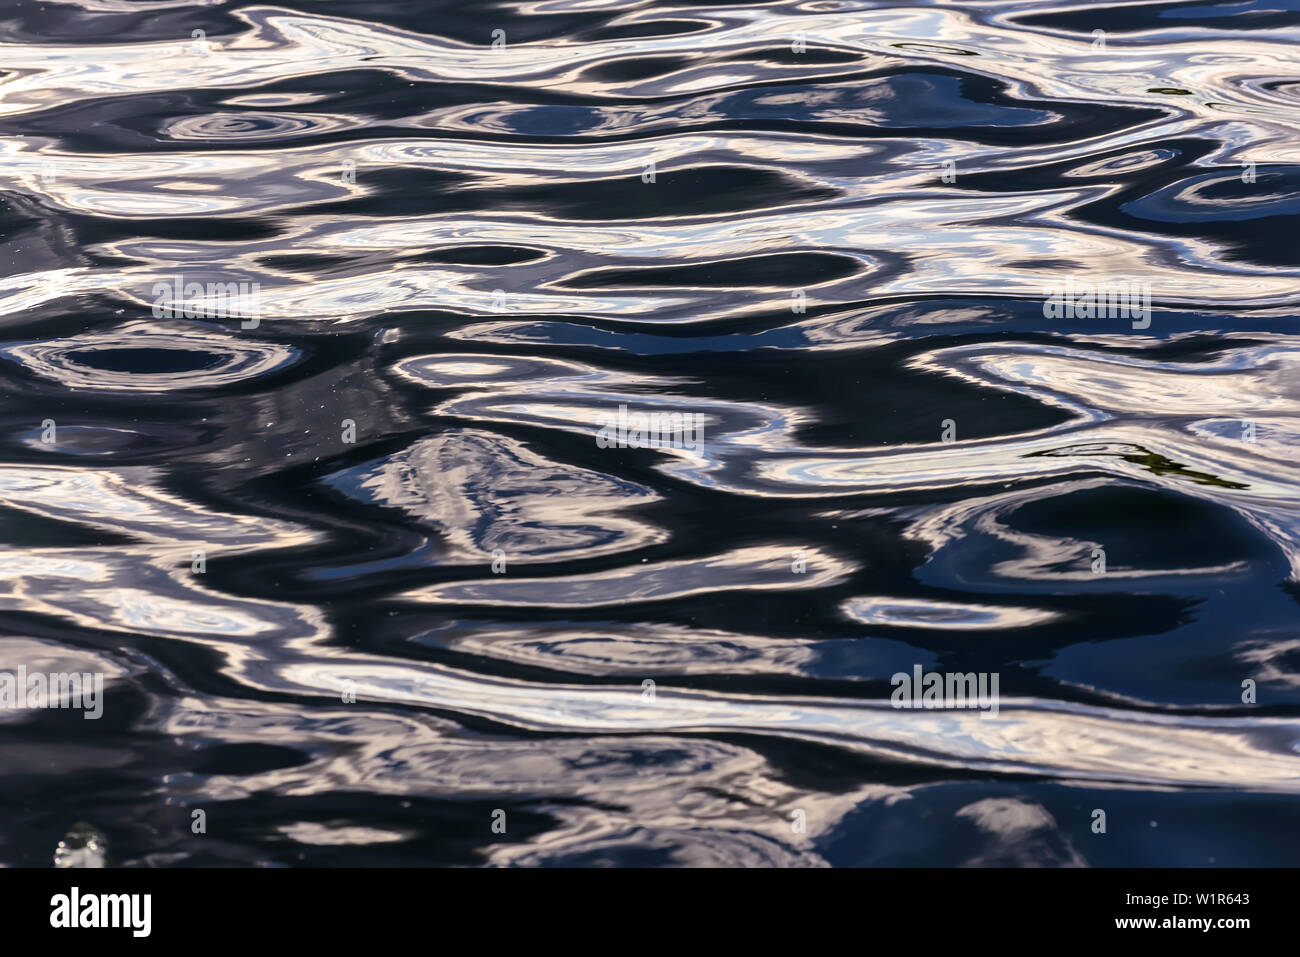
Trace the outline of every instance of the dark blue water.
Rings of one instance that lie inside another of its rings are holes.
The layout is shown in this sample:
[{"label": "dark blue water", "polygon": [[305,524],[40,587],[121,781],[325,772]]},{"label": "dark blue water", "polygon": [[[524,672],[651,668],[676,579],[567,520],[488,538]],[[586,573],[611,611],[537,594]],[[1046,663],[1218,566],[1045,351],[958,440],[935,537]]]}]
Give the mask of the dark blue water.
[{"label": "dark blue water", "polygon": [[[293,2],[286,4],[8,0],[0,5],[0,672],[102,674],[102,717],[69,706],[0,709],[0,865],[50,865],[60,839],[114,865],[1272,865],[1300,860],[1300,13],[1294,0],[1211,3],[591,3]],[[996,706],[897,708],[896,673],[996,678]]]}]

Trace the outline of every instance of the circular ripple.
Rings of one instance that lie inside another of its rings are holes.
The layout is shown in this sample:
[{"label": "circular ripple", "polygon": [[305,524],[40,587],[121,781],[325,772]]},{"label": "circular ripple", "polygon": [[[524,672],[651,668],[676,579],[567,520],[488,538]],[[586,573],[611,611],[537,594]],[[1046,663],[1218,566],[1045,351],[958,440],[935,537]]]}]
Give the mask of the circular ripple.
[{"label": "circular ripple", "polygon": [[253,339],[239,339],[199,329],[167,329],[154,326],[143,329],[127,328],[113,332],[19,344],[0,349],[0,357],[15,361],[33,373],[69,388],[119,392],[158,392],[221,387],[269,373],[295,362],[301,353],[292,347]]},{"label": "circular ripple", "polygon": [[1041,625],[1060,617],[1057,613],[1041,609],[948,602],[923,599],[876,597],[861,597],[848,600],[841,606],[846,615],[854,621],[870,625],[968,631],[992,631]]},{"label": "circular ripple", "polygon": [[392,369],[404,378],[434,388],[492,387],[534,381],[543,381],[552,384],[560,380],[591,378],[597,376],[597,371],[580,364],[561,360],[531,357],[476,354],[443,354],[411,357],[397,362]]},{"label": "circular ripple", "polygon": [[163,124],[160,133],[176,140],[216,142],[259,140],[281,140],[288,137],[315,135],[355,127],[359,123],[353,118],[345,116],[301,113],[289,114],[258,112],[230,112],[188,116]]},{"label": "circular ripple", "polygon": [[1208,173],[1179,181],[1123,206],[1124,211],[1150,221],[1181,223],[1189,222],[1240,221],[1272,216],[1293,216],[1300,213],[1300,175],[1282,168],[1259,166],[1252,182],[1243,180],[1244,170]]}]

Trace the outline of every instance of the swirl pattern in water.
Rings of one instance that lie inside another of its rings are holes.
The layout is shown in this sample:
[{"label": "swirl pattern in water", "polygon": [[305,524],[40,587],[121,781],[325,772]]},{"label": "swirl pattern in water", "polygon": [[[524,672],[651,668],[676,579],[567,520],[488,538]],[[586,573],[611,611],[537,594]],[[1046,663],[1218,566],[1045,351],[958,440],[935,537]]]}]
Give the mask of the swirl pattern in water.
[{"label": "swirl pattern in water", "polygon": [[11,5],[0,27],[0,134],[4,181],[0,441],[0,864],[161,865],[1270,865],[1300,858],[1300,543],[1300,12],[1278,2],[770,2],[292,0],[279,4],[53,0]]}]

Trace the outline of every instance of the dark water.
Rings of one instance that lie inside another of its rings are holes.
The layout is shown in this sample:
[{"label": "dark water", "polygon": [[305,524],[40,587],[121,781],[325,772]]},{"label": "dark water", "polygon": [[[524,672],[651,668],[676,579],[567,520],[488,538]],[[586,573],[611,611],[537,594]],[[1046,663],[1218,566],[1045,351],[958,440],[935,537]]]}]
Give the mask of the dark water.
[{"label": "dark water", "polygon": [[[0,147],[4,154],[0,299],[0,663],[7,671],[104,673],[103,717],[51,708],[0,712],[0,864],[48,865],[64,833],[87,821],[118,865],[506,865],[1283,864],[1299,860],[1300,724],[1300,17],[1295,0],[1211,3],[631,3],[291,2],[288,6],[99,0],[5,1],[0,19]],[[917,668],[998,677],[999,710],[892,708],[892,675]],[[702,440],[648,448],[601,448],[596,430],[620,408],[700,417]],[[1129,290],[1129,313],[1047,315],[1051,287]],[[197,282],[203,297],[168,319],[160,300]],[[222,310],[225,283],[249,283],[239,309]]]}]

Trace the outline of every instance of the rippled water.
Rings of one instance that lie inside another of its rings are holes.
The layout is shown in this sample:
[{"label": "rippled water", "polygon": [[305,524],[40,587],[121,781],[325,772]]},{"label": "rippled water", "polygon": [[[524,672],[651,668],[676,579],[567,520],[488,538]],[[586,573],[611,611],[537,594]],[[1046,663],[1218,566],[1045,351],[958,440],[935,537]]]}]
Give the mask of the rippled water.
[{"label": "rippled water", "polygon": [[[64,708],[0,712],[0,863],[50,864],[55,852],[119,864],[1140,864],[1294,864],[1300,769],[1300,251],[1300,17],[1294,2],[969,4],[596,2],[296,2],[288,6],[117,0],[10,1],[0,22],[0,146],[3,176],[0,378],[0,665],[105,675],[103,718]],[[893,674],[917,669],[998,676],[999,713],[892,708]],[[622,414],[678,413],[699,432],[671,447],[609,448],[596,434]],[[1051,315],[1052,288],[1129,289],[1131,313]]]}]

